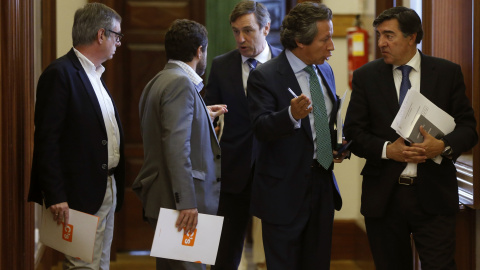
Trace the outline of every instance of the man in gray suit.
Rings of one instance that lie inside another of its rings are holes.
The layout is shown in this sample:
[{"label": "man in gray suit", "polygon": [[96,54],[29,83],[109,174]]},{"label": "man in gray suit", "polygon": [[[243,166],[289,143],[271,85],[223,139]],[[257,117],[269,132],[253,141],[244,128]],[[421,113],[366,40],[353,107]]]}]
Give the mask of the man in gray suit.
[{"label": "man in gray suit", "polygon": [[[165,36],[165,48],[168,61],[164,69],[149,82],[142,93],[139,106],[142,136],[144,145],[144,163],[132,187],[142,202],[145,216],[155,229],[160,207],[179,210],[179,216],[175,225],[179,231],[194,231],[197,225],[198,213],[213,214],[217,212],[220,190],[220,147],[210,118],[226,112],[223,106],[206,107],[199,92],[203,89],[202,78],[206,65],[208,38],[205,27],[193,21],[183,19],[174,21]],[[205,265],[166,259],[157,258],[157,269],[206,269]]]}]

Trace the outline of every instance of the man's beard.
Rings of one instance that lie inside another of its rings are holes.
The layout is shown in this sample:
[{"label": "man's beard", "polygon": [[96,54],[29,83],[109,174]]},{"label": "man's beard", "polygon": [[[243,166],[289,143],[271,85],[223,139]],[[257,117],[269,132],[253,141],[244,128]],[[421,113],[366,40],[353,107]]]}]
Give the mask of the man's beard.
[{"label": "man's beard", "polygon": [[[204,75],[206,68],[207,63],[205,55],[199,62],[198,62],[198,63],[196,67],[196,73],[200,76]],[[202,54],[204,55],[206,54]]]}]

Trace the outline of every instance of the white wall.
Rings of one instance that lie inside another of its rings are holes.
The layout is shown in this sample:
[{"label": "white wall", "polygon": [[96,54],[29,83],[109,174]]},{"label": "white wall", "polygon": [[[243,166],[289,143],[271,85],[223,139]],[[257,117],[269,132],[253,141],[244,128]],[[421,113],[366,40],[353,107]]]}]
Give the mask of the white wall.
[{"label": "white wall", "polygon": [[[351,219],[356,220],[359,225],[363,226],[363,217],[360,213],[360,202],[362,178],[360,174],[362,168],[366,161],[353,155],[351,159],[335,165],[335,173],[342,197],[343,201],[343,209],[335,214],[335,219]],[[350,98],[351,92],[348,85],[347,60],[347,44],[346,37],[336,37],[333,39],[335,46],[335,50],[329,62],[334,72],[337,93],[340,97],[348,90],[342,113],[344,119],[346,111]],[[361,14],[361,18],[363,22],[363,26],[368,32],[373,39],[373,29],[371,25],[375,11],[375,0],[325,0],[322,2],[332,10],[333,14]],[[374,48],[370,47],[370,59],[373,59]]]},{"label": "white wall", "polygon": [[76,9],[83,7],[87,2],[87,0],[56,0],[56,8],[57,12],[56,19],[57,41],[57,58],[62,56],[66,54],[72,47],[73,42],[71,34],[72,32],[73,20]]}]

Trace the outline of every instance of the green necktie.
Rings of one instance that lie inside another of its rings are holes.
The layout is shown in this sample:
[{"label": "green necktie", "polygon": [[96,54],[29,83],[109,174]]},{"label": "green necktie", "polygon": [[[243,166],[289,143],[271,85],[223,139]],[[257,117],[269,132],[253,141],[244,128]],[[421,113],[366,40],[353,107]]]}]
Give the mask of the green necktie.
[{"label": "green necktie", "polygon": [[331,143],[330,132],[327,114],[323,92],[316,73],[313,66],[308,66],[303,69],[310,74],[309,83],[313,106],[314,123],[316,134],[316,147],[317,160],[323,168],[328,169],[330,166],[333,160],[332,148]]}]

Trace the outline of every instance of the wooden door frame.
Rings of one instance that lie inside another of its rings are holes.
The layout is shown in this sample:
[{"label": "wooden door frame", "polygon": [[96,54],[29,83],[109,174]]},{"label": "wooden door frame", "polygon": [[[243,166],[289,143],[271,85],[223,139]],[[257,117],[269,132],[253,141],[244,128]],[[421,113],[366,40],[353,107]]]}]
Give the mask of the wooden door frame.
[{"label": "wooden door frame", "polygon": [[34,221],[33,204],[27,202],[27,198],[30,176],[33,141],[34,78],[33,61],[33,22],[34,0],[4,0],[0,12],[0,35],[4,38],[0,40],[0,113],[1,120],[0,127],[0,183],[1,187],[0,196],[0,268],[17,270],[34,268]]}]

